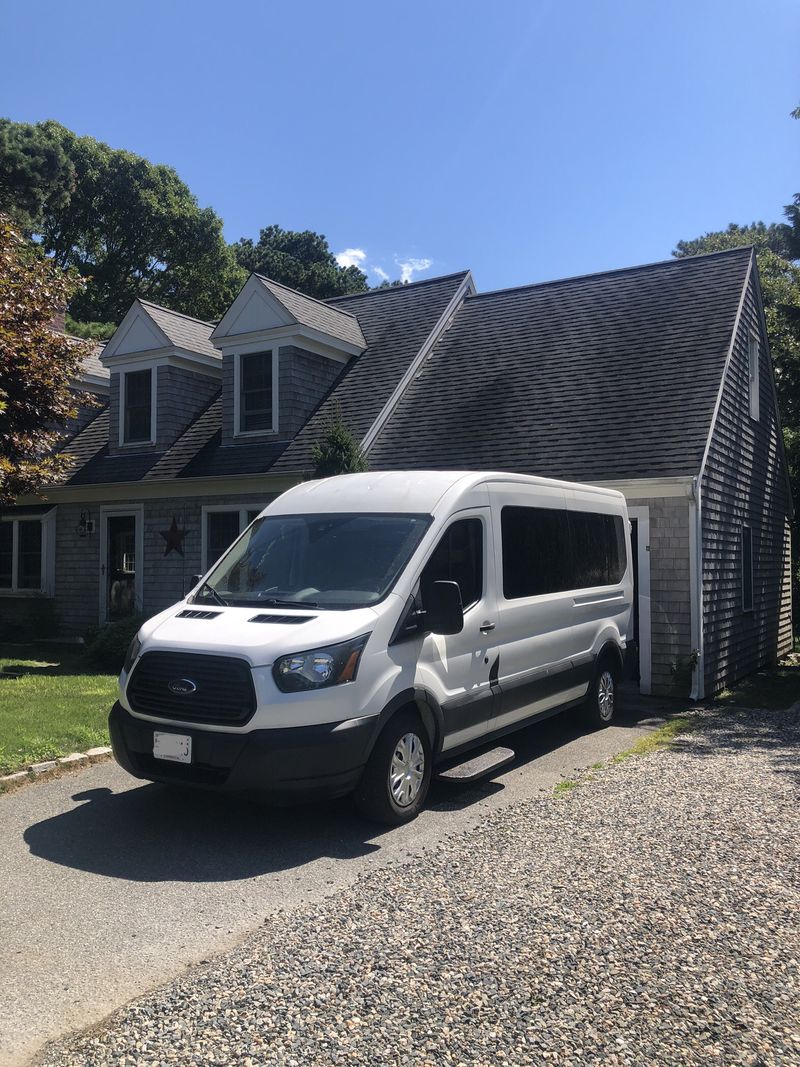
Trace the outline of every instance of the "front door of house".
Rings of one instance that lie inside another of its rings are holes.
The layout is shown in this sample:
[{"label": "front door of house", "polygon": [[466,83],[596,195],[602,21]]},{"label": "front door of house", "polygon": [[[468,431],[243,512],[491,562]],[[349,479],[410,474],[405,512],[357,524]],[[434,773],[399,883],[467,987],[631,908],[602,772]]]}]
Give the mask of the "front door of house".
[{"label": "front door of house", "polygon": [[136,585],[136,575],[140,562],[137,558],[136,515],[132,514],[106,516],[106,533],[105,574],[100,577],[104,581],[106,597],[106,617],[108,621],[116,621],[135,614],[137,610]]}]

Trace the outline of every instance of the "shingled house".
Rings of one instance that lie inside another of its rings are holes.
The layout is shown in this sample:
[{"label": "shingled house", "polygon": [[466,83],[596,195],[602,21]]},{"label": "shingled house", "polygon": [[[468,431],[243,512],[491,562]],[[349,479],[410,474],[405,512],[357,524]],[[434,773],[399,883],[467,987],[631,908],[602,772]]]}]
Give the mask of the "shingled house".
[{"label": "shingled house", "polygon": [[321,302],[254,274],[218,324],[204,323],[137,299],[82,383],[100,397],[101,407],[85,411],[65,449],[71,467],[63,483],[48,489],[45,502],[30,500],[0,514],[0,612],[7,628],[17,631],[48,614],[62,636],[81,636],[90,626],[134,612],[151,614],[183,596],[192,575],[206,570],[268,500],[311,473],[311,449],[336,411],[359,438],[375,470],[413,468],[509,470],[614,486],[628,497],[637,580],[636,617],[641,649],[640,684],[644,692],[684,691],[701,698],[791,649],[790,498],[755,258],[750,248],[488,293],[478,293],[468,272]]}]

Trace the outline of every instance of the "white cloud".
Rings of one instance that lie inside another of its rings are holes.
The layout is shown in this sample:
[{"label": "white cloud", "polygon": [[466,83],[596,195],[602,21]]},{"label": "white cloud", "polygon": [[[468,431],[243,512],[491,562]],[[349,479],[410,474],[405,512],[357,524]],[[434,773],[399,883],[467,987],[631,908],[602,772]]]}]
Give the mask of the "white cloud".
[{"label": "white cloud", "polygon": [[366,251],[359,248],[346,248],[335,255],[336,262],[341,267],[346,267],[355,266],[361,269],[363,264],[367,257]]},{"label": "white cloud", "polygon": [[409,282],[413,280],[413,275],[428,270],[433,264],[433,260],[429,258],[417,258],[411,257],[406,260],[395,259],[396,264],[400,269],[401,273],[400,277],[402,282]]},{"label": "white cloud", "polygon": [[370,267],[371,272],[375,275],[382,281],[389,281],[390,276],[383,268],[377,265],[374,265]]}]

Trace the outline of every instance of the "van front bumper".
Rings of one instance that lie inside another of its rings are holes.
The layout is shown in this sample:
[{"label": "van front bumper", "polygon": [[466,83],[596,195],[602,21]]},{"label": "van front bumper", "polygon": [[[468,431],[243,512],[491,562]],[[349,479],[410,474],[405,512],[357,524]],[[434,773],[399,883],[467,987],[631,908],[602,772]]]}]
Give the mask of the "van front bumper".
[{"label": "van front bumper", "polygon": [[[164,725],[143,720],[132,715],[117,702],[109,715],[109,728],[115,760],[128,772],[138,778],[232,792],[257,792],[278,803],[340,796],[352,791],[358,783],[371,748],[378,719],[371,716],[311,726],[257,730],[237,734],[193,728],[190,724]],[[185,764],[157,759],[153,756],[153,735],[155,730],[191,736],[192,740],[192,764]]]}]

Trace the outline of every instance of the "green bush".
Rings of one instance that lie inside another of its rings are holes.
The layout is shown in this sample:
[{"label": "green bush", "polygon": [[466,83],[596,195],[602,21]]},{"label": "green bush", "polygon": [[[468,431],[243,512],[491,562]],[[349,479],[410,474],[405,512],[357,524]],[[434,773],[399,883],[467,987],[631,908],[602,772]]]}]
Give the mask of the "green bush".
[{"label": "green bush", "polygon": [[130,643],[145,620],[144,616],[135,616],[99,627],[93,627],[86,634],[85,658],[93,665],[115,673],[119,672],[122,668],[127,650]]}]

